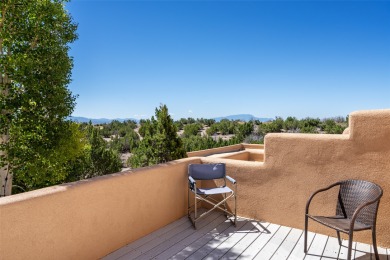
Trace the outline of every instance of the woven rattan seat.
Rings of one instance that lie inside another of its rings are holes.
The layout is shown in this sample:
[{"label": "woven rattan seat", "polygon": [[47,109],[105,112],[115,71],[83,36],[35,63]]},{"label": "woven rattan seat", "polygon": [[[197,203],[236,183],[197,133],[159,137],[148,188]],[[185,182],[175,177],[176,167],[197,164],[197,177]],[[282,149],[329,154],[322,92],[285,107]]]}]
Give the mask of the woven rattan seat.
[{"label": "woven rattan seat", "polygon": [[[381,187],[374,183],[361,180],[345,180],[333,184],[323,189],[318,190],[311,195],[306,205],[305,218],[304,247],[304,252],[307,253],[307,241],[308,219],[311,219],[328,227],[336,230],[339,243],[341,247],[340,231],[349,235],[348,248],[348,254],[347,259],[351,259],[353,232],[358,231],[372,229],[372,238],[376,259],[379,259],[376,242],[376,225],[377,213],[380,199],[383,193]],[[334,187],[339,187],[339,189],[335,216],[314,216],[309,213],[309,207],[314,196],[321,192],[329,190]]]},{"label": "woven rattan seat", "polygon": [[[334,229],[348,234],[351,222],[351,219],[344,218],[343,216],[332,216],[328,217],[324,216],[311,216],[309,215],[308,217],[324,225]],[[364,230],[371,229],[371,226],[366,225],[357,221],[355,221],[354,228],[355,231],[359,231]]]}]

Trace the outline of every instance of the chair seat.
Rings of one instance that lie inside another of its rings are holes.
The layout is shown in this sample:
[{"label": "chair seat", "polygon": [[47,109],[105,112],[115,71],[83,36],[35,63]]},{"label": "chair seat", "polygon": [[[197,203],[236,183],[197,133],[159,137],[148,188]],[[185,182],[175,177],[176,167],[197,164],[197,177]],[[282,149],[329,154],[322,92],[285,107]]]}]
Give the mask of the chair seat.
[{"label": "chair seat", "polygon": [[233,192],[230,188],[225,186],[226,187],[212,188],[197,188],[197,194],[200,195],[212,195],[228,193],[233,193]]},{"label": "chair seat", "polygon": [[[342,232],[348,233],[350,227],[351,219],[345,218],[342,216],[316,216],[308,215],[308,217],[324,225]],[[363,223],[356,221],[355,220],[354,229],[356,231],[369,229],[372,227]]]}]

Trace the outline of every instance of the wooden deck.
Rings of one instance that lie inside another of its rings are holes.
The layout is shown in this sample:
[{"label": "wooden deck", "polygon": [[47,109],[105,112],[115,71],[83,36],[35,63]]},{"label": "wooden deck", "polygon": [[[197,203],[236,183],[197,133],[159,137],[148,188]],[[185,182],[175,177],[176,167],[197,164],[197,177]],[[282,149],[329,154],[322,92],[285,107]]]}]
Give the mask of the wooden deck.
[{"label": "wooden deck", "polygon": [[[121,259],[197,259],[270,259],[274,260],[285,259],[346,259],[347,249],[344,245],[340,248],[336,238],[309,232],[308,240],[309,250],[307,256],[303,252],[303,230],[242,218],[238,218],[237,227],[233,226],[224,216],[218,213],[214,213],[197,223],[197,230],[194,230],[188,218],[184,217],[102,258],[106,260]],[[353,255],[355,259],[375,259],[371,245],[353,242]],[[390,260],[390,249],[378,248],[381,260]],[[347,241],[342,241],[345,246]]]}]

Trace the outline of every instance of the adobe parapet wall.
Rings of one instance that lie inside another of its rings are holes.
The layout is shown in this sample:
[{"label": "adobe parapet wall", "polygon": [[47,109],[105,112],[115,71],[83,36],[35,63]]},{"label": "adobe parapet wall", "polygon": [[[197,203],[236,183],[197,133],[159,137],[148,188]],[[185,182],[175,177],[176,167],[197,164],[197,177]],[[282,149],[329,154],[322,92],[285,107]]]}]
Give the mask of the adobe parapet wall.
[{"label": "adobe parapet wall", "polygon": [[[350,121],[349,134],[335,135],[301,134],[268,134],[265,138],[265,158],[263,163],[216,159],[209,157],[202,158],[203,163],[222,161],[227,163],[228,174],[237,179],[239,187],[239,215],[244,216],[298,228],[303,229],[305,204],[312,192],[340,180],[349,179],[360,179],[372,181],[378,184],[383,188],[384,194],[381,200],[378,214],[377,235],[379,245],[390,248],[390,109],[385,110],[361,111],[350,114]],[[335,197],[328,196],[312,201],[318,208],[313,207],[314,212],[320,209],[323,213],[334,214],[335,208]],[[335,236],[335,232],[318,225],[313,222],[309,222],[309,228],[314,231]],[[370,232],[358,232],[354,240],[371,243]]]},{"label": "adobe parapet wall", "polygon": [[187,185],[188,181],[186,173],[189,163],[200,163],[199,158],[188,158],[154,166],[94,178],[82,181],[60,185],[6,197],[0,198],[0,259],[98,259],[184,216],[187,211]]},{"label": "adobe parapet wall", "polygon": [[[0,259],[97,259],[185,215],[187,207],[187,168],[189,163],[199,163],[226,162],[228,174],[238,180],[238,215],[303,229],[304,222],[304,210],[307,199],[313,191],[339,180],[355,178],[373,181],[382,186],[384,192],[379,211],[377,236],[379,245],[390,248],[390,110],[353,112],[350,116],[350,133],[341,135],[288,134],[268,134],[265,139],[265,162],[238,160],[247,150],[263,148],[243,145],[233,146],[241,150],[230,159],[214,157],[193,157],[155,166],[52,187],[7,197],[0,198]],[[312,209],[333,214],[335,200],[325,197],[312,202],[319,206]],[[310,222],[309,227],[314,231],[329,234],[329,230]],[[371,243],[370,233],[365,233],[354,238],[359,241]]]},{"label": "adobe parapet wall", "polygon": [[263,161],[264,148],[264,144],[237,144],[233,145],[215,148],[197,151],[191,152],[187,152],[187,157],[206,157],[211,156],[221,158],[228,158],[240,160],[259,161]]}]

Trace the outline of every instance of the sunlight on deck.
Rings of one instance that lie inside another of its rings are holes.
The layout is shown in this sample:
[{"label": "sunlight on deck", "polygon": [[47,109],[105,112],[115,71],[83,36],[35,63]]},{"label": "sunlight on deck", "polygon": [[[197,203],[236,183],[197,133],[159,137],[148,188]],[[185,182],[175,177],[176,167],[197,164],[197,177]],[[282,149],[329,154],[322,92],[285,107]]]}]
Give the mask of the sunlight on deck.
[{"label": "sunlight on deck", "polygon": [[[284,259],[346,259],[348,248],[339,246],[336,238],[309,232],[308,241],[309,251],[306,257],[303,251],[303,231],[296,229],[266,222],[256,221],[239,217],[236,228],[222,215],[218,213],[213,213],[200,222],[198,228],[194,230],[188,218],[184,217],[104,257],[105,260],[124,259],[220,259],[271,259],[275,260]],[[353,247],[353,253],[354,259],[375,259],[371,245],[354,242]],[[390,249],[378,248],[381,260],[389,260]],[[342,241],[345,246],[347,241]]]}]

